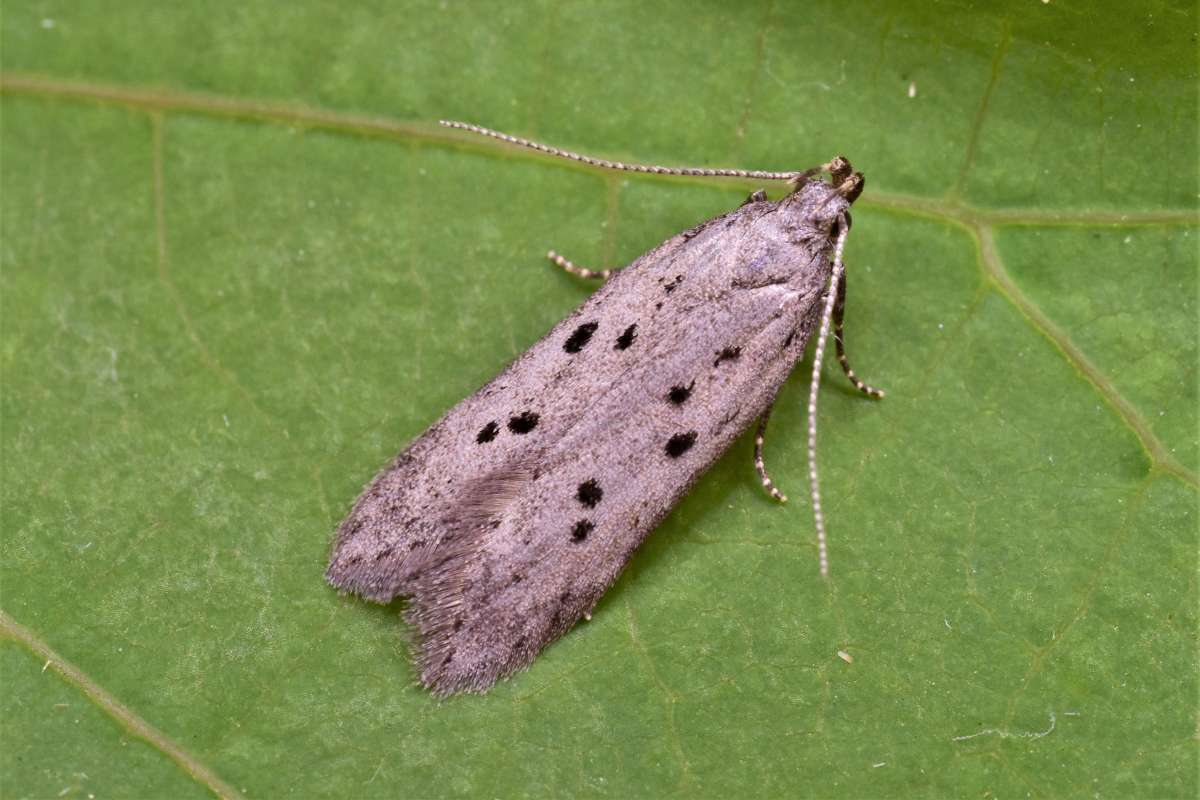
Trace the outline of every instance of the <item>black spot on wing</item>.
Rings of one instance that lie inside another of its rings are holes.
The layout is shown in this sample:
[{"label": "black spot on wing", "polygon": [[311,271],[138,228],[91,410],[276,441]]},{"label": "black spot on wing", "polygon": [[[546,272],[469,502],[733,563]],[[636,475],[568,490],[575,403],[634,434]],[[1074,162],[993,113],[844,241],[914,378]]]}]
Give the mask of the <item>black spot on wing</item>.
[{"label": "black spot on wing", "polygon": [[737,360],[741,354],[741,346],[735,347],[726,347],[718,353],[713,365],[715,367],[725,361]]},{"label": "black spot on wing", "polygon": [[599,503],[603,496],[603,492],[598,482],[594,479],[589,479],[579,484],[576,496],[580,503],[589,508],[593,508]]},{"label": "black spot on wing", "polygon": [[496,422],[492,421],[486,424],[477,435],[476,440],[479,444],[490,442],[495,439],[499,431],[499,427]]},{"label": "black spot on wing", "polygon": [[588,343],[598,327],[598,322],[588,322],[579,325],[563,344],[563,349],[568,353],[577,353],[583,349]]},{"label": "black spot on wing", "polygon": [[624,350],[631,346],[635,339],[637,326],[636,324],[631,324],[617,339],[614,345],[614,349],[620,350]]},{"label": "black spot on wing", "polygon": [[540,418],[537,413],[530,411],[525,411],[520,414],[511,417],[507,424],[508,429],[515,434],[525,434],[533,430],[537,425]]},{"label": "black spot on wing", "polygon": [[668,441],[665,447],[665,451],[668,456],[672,458],[678,458],[691,449],[695,442],[698,435],[696,431],[690,431],[685,433],[679,433],[672,436]]},{"label": "black spot on wing", "polygon": [[682,385],[673,386],[669,391],[667,397],[670,402],[676,405],[682,405],[690,397],[695,381],[686,386]]}]

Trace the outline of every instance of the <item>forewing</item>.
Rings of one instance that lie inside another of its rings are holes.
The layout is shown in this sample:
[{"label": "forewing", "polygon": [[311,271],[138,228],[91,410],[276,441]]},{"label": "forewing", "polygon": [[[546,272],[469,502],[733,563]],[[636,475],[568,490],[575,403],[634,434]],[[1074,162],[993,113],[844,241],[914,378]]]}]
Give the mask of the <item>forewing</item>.
[{"label": "forewing", "polygon": [[768,405],[800,354],[819,313],[818,300],[828,274],[824,238],[789,227],[774,202],[752,203],[665,242],[622,271],[487,386],[452,410],[411,446],[368,487],[341,528],[328,575],[333,584],[383,602],[401,593],[412,598],[406,615],[419,631],[417,658],[423,682],[438,692],[481,690],[532,661],[539,651],[591,609],[642,541],[698,477]]}]

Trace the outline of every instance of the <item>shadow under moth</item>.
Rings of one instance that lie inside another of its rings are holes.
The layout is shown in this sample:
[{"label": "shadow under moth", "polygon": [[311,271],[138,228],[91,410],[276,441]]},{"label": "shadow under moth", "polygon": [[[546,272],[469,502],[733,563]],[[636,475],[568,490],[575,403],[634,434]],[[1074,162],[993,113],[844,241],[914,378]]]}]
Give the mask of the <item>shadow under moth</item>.
[{"label": "shadow under moth", "polygon": [[757,190],[738,208],[679,233],[616,272],[583,269],[551,251],[550,260],[576,275],[605,280],[594,294],[489,383],[446,413],[370,482],[337,532],[326,577],[334,587],[382,604],[406,596],[405,618],[416,628],[415,657],[421,682],[437,695],[486,691],[499,679],[528,666],[541,650],[589,613],[643,541],[701,476],[756,419],[755,467],[766,491],[782,501],[762,462],[763,434],[776,394],[817,333],[808,409],[808,459],[821,572],[828,570],[815,460],[817,391],[824,345],[832,327],[839,361],[855,387],[871,397],[883,394],[857,379],[845,359],[841,333],[845,290],[842,250],[851,224],[849,207],[862,191],[864,179],[843,157],[802,173],[638,166],[590,158],[463,123],[442,124],[603,168],[652,173],[787,181],[789,192],[776,202]]}]

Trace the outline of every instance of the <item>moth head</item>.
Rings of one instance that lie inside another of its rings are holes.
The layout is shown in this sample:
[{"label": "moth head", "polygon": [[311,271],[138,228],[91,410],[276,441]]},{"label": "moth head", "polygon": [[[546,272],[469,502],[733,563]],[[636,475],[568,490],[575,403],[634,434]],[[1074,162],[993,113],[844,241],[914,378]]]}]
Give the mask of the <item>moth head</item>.
[{"label": "moth head", "polygon": [[[862,192],[866,181],[861,173],[855,172],[846,157],[838,156],[820,167],[799,175],[792,182],[793,190],[784,200],[803,220],[802,225],[810,230],[814,228],[830,238],[835,238],[842,227],[849,228],[849,208]],[[828,180],[817,177],[822,171],[829,174]]]},{"label": "moth head", "polygon": [[837,156],[822,168],[830,174],[829,185],[833,192],[844,199],[847,205],[852,204],[862,192],[865,185],[865,177],[859,172],[855,172],[850,163],[844,156]]}]

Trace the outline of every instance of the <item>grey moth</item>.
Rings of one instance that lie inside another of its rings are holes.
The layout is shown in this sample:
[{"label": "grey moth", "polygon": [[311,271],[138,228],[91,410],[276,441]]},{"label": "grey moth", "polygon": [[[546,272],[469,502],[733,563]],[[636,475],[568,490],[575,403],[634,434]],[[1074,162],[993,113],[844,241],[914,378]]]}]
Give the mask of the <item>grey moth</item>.
[{"label": "grey moth", "polygon": [[863,178],[841,157],[805,173],[651,167],[590,158],[463,123],[442,123],[597,166],[631,171],[788,181],[789,193],[775,202],[756,190],[740,207],[673,236],[620,270],[597,272],[580,268],[551,251],[551,260],[575,274],[606,279],[593,295],[487,384],[453,408],[401,452],[366,487],[337,531],[326,576],[332,586],[381,604],[407,597],[405,617],[415,629],[415,658],[421,682],[436,694],[485,691],[500,679],[528,666],[543,649],[589,613],[643,541],[709,467],[754,421],[759,423],[754,463],[765,489],[781,500],[762,462],[762,435],[776,394],[816,333],[818,339],[808,412],[810,474],[822,573],[828,570],[815,464],[815,403],[823,346],[832,328],[839,360],[853,383],[867,395],[883,395],[855,378],[845,359],[841,326],[845,289],[842,249],[851,223],[849,208],[863,189]]}]

